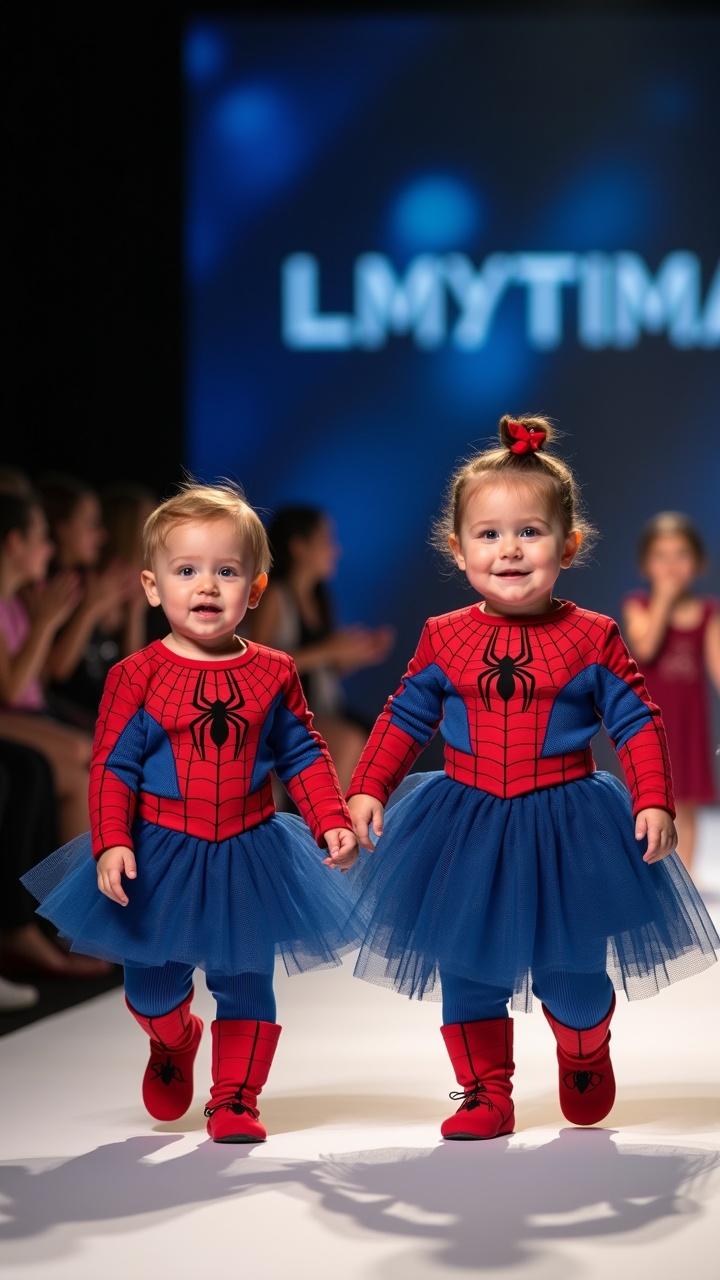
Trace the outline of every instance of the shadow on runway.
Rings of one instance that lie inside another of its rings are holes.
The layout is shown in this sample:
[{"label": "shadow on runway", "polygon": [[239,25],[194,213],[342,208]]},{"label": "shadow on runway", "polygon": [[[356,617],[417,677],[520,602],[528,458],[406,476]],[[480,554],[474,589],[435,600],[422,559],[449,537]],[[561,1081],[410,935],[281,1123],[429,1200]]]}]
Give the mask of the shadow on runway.
[{"label": "shadow on runway", "polygon": [[[317,1093],[277,1094],[262,1097],[262,1113],[263,1121],[272,1135],[295,1133],[335,1124],[397,1124],[434,1123],[439,1125],[445,1113],[442,1099],[408,1095],[340,1093],[325,1090]],[[204,1131],[206,1126],[202,1106],[194,1104],[190,1111],[179,1121],[155,1124],[153,1128],[156,1133],[186,1133],[190,1131]]]},{"label": "shadow on runway", "polygon": [[[440,1123],[448,1108],[440,1096],[431,1098],[414,1095],[339,1093],[326,1090],[316,1093],[263,1095],[263,1118],[271,1135],[300,1132],[328,1125],[373,1123],[384,1124]],[[720,1129],[720,1091],[713,1082],[688,1085],[662,1085],[660,1095],[639,1087],[622,1089],[607,1122],[623,1129],[639,1125],[659,1127],[666,1133],[706,1132]],[[540,1127],[554,1127],[562,1123],[557,1092],[517,1102],[517,1133]],[[205,1131],[202,1105],[195,1104],[181,1120],[153,1125],[156,1134],[172,1134]],[[129,1112],[123,1118],[132,1124],[136,1117]]]},{"label": "shadow on runway", "polygon": [[[661,1084],[662,1093],[654,1093],[651,1087],[622,1087],[606,1123],[623,1130],[640,1125],[652,1126],[656,1133],[659,1128],[665,1133],[711,1132],[720,1130],[720,1090],[713,1081],[688,1085]],[[519,1104],[517,1111],[518,1131],[526,1131],[531,1128],[556,1125],[562,1121],[556,1092]]]},{"label": "shadow on runway", "polygon": [[[431,1148],[395,1148],[328,1154],[317,1159],[273,1158],[269,1148],[243,1148],[206,1142],[173,1158],[171,1147],[179,1140],[171,1134],[129,1138],[48,1167],[48,1159],[0,1165],[0,1192],[3,1198],[0,1240],[21,1263],[73,1255],[87,1239],[116,1233],[121,1220],[126,1231],[167,1224],[202,1205],[233,1201],[233,1231],[245,1223],[241,1205],[269,1190],[308,1202],[317,1226],[334,1233],[348,1229],[408,1242],[406,1270],[395,1251],[387,1275],[422,1274],[431,1263],[483,1271],[551,1259],[562,1276],[565,1264],[554,1242],[614,1239],[650,1229],[654,1239],[675,1233],[705,1211],[708,1178],[720,1167],[720,1153],[663,1145],[615,1143],[613,1129],[566,1129],[545,1145],[527,1146],[516,1138],[484,1143],[441,1143]],[[172,1245],[168,1245],[168,1266],[172,1268]],[[261,1221],[262,1207],[252,1210]]]}]

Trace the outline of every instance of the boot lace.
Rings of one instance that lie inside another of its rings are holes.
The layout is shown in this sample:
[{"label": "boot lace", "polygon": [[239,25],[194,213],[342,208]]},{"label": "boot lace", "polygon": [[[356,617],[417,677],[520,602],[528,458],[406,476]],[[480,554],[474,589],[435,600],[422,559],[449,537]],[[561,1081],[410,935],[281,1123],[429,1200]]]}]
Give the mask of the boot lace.
[{"label": "boot lace", "polygon": [[234,1114],[239,1115],[247,1112],[252,1118],[257,1119],[259,1115],[259,1109],[244,1101],[242,1087],[231,1096],[216,1103],[206,1106],[204,1110],[204,1114],[206,1118],[210,1118],[215,1112],[223,1108],[230,1109]]},{"label": "boot lace", "polygon": [[495,1105],[487,1093],[486,1087],[483,1083],[478,1081],[470,1089],[463,1091],[451,1091],[449,1095],[450,1099],[454,1101],[462,1100],[458,1110],[466,1109],[471,1110],[480,1105],[493,1109]]}]

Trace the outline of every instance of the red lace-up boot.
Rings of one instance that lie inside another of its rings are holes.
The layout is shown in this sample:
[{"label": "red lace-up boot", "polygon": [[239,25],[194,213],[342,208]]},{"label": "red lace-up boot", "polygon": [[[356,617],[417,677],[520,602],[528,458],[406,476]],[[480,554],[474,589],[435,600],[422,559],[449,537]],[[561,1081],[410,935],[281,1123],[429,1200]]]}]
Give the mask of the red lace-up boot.
[{"label": "red lace-up boot", "polygon": [[576,1030],[560,1023],[543,1004],[543,1011],[557,1042],[557,1055],[559,1067],[559,1097],[562,1113],[572,1124],[593,1125],[604,1119],[611,1110],[615,1097],[615,1081],[609,1050],[610,1034],[609,1027],[615,1008],[615,994],[606,1018],[592,1028]]},{"label": "red lace-up boot", "polygon": [[512,1101],[513,1047],[513,1019],[504,1018],[443,1025],[441,1031],[461,1091],[449,1094],[452,1100],[462,1099],[458,1111],[442,1123],[441,1132],[445,1139],[486,1139],[513,1133],[514,1109]]},{"label": "red lace-up boot", "polygon": [[249,1019],[245,1020],[217,1020],[212,1023],[213,1053],[211,1098],[205,1109],[208,1133],[214,1141],[228,1143],[248,1143],[264,1141],[268,1134],[258,1117],[257,1098],[266,1082],[282,1028],[279,1024]]},{"label": "red lace-up boot", "polygon": [[193,1098],[193,1066],[203,1030],[203,1021],[189,1011],[194,992],[192,990],[185,1001],[169,1013],[155,1017],[146,1017],[140,1014],[126,1001],[129,1011],[150,1038],[150,1056],[143,1079],[142,1094],[146,1109],[156,1119],[166,1121],[178,1119],[188,1110]]}]

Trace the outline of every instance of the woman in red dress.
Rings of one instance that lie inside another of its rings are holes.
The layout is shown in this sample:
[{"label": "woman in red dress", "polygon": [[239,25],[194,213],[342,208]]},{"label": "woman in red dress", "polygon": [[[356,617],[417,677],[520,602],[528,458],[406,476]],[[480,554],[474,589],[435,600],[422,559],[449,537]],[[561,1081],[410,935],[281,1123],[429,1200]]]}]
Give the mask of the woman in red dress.
[{"label": "woman in red dress", "polygon": [[708,676],[720,693],[720,606],[716,600],[694,594],[694,580],[705,570],[707,559],[702,539],[691,521],[681,513],[667,512],[654,516],[642,531],[638,551],[639,566],[649,585],[649,591],[629,594],[623,604],[624,627],[630,648],[644,672],[650,695],[661,707],[669,743],[677,811],[678,851],[686,866],[691,867],[695,847],[697,806],[717,803],[713,766]]}]

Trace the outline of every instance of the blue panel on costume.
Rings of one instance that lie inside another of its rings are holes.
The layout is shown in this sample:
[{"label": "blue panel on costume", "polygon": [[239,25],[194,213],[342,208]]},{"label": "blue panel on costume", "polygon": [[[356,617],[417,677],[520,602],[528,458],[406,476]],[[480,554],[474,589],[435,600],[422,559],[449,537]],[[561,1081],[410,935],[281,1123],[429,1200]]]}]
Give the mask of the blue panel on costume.
[{"label": "blue panel on costume", "polygon": [[472,754],[468,717],[466,705],[447,677],[445,677],[446,691],[443,719],[440,726],[440,732],[447,743],[453,748],[468,754]]},{"label": "blue panel on costume", "polygon": [[134,792],[138,791],[141,785],[144,791],[164,798],[183,799],[178,784],[176,765],[169,739],[166,733],[156,720],[141,707],[126,725],[106,762],[106,766]]},{"label": "blue panel on costume", "polygon": [[144,791],[160,797],[172,799],[183,799],[179,786],[176,764],[170,741],[166,732],[158,722],[145,711],[146,737],[142,785]]},{"label": "blue panel on costume", "polygon": [[140,708],[127,724],[118,739],[113,750],[107,759],[105,767],[109,769],[134,792],[138,792],[142,771],[142,759],[145,748],[145,710]]},{"label": "blue panel on costume", "polygon": [[604,724],[616,748],[620,748],[646,724],[652,720],[652,714],[648,706],[629,686],[626,682],[604,667],[598,665],[598,705],[601,709]]},{"label": "blue panel on costume", "polygon": [[268,741],[273,752],[276,772],[282,782],[286,782],[306,768],[321,756],[320,748],[305,726],[289,709],[281,699],[275,713]]},{"label": "blue panel on costume", "polygon": [[549,757],[586,749],[599,729],[602,720],[616,747],[620,747],[652,718],[649,708],[623,680],[600,664],[591,664],[570,681],[559,691],[552,708],[540,757]]},{"label": "blue panel on costume", "polygon": [[274,724],[274,719],[277,707],[282,700],[283,693],[279,693],[272,702],[262,727],[250,783],[250,793],[254,792],[259,789],[275,764],[275,758],[270,739]]},{"label": "blue panel on costume", "polygon": [[441,730],[445,738],[453,747],[466,752],[471,752],[469,728],[466,708],[460,696],[447,675],[437,664],[431,663],[416,674],[405,678],[402,691],[392,698],[390,722],[405,732],[416,741],[424,745],[432,738],[437,722],[444,709],[444,715]]}]

